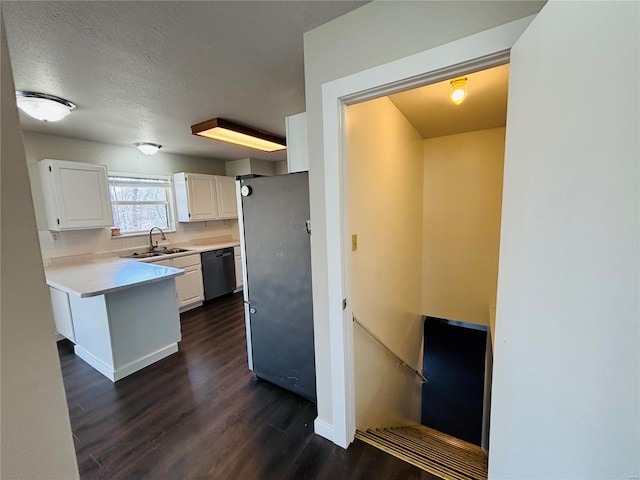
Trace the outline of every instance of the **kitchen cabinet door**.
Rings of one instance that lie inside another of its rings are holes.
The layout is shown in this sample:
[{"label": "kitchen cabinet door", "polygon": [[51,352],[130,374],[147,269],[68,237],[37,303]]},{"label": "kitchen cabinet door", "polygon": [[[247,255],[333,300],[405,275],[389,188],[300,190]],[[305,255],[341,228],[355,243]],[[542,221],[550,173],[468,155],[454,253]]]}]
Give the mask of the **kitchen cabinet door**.
[{"label": "kitchen cabinet door", "polygon": [[243,288],[243,283],[242,260],[241,254],[240,247],[234,247],[235,272],[236,278],[236,290],[239,290]]},{"label": "kitchen cabinet door", "polygon": [[185,173],[174,174],[174,187],[176,199],[176,207],[178,215],[178,221],[183,222],[188,222],[214,220],[219,219],[218,210],[218,198],[216,184],[216,177],[212,175]]},{"label": "kitchen cabinet door", "polygon": [[184,268],[185,274],[180,276],[176,277],[176,288],[178,299],[178,306],[181,308],[204,300],[202,273],[201,267],[198,265]]},{"label": "kitchen cabinet door", "polygon": [[238,218],[238,213],[236,195],[236,183],[234,177],[230,177],[216,176],[216,184],[218,199],[218,204],[219,218],[224,219]]},{"label": "kitchen cabinet door", "polygon": [[178,306],[181,312],[185,311],[198,306],[204,301],[204,293],[200,254],[194,254],[154,261],[149,263],[182,269],[186,273],[175,278],[176,295],[178,300]]},{"label": "kitchen cabinet door", "polygon": [[39,171],[42,185],[48,224],[48,228],[55,231],[98,228],[109,227],[113,225],[113,218],[107,180],[107,170],[105,166],[76,162],[46,159],[39,162]]},{"label": "kitchen cabinet door", "polygon": [[49,287],[50,296],[52,307],[53,315],[57,332],[66,338],[75,343],[75,334],[72,317],[68,294],[65,292]]}]

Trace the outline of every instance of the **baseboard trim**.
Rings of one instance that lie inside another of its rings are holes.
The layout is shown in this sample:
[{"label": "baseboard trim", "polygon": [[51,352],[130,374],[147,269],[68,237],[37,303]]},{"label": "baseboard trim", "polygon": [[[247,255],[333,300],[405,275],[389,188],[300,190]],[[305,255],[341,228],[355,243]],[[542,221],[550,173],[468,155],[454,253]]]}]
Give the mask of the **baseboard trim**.
[{"label": "baseboard trim", "polygon": [[177,343],[173,343],[156,351],[115,370],[104,362],[93,355],[89,352],[78,345],[74,345],[74,353],[80,358],[106,377],[113,382],[115,382],[164,358],[178,351],[178,347]]},{"label": "baseboard trim", "polygon": [[76,356],[77,356],[106,377],[111,381],[115,381],[113,368],[102,361],[80,346],[76,344],[74,347],[74,352]]},{"label": "baseboard trim", "polygon": [[318,417],[314,421],[314,430],[315,434],[319,435],[335,443],[334,438],[334,429],[333,425],[326,422]]},{"label": "baseboard trim", "polygon": [[188,311],[199,307],[203,305],[203,302],[201,301],[195,303],[184,306],[179,308],[179,313],[183,313]]},{"label": "baseboard trim", "polygon": [[119,368],[113,373],[115,381],[119,380],[160,360],[178,351],[178,347],[177,343],[173,343],[154,352],[142,358],[136,360],[124,366]]}]

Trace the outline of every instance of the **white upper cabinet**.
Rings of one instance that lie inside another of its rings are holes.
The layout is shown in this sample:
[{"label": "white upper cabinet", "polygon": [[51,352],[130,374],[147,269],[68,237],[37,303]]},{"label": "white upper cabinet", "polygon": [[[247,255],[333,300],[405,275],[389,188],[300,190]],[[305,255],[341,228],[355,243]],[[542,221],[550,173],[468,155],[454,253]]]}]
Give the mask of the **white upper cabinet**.
[{"label": "white upper cabinet", "polygon": [[238,214],[236,194],[236,183],[234,177],[215,176],[218,198],[218,204],[219,218],[224,219],[237,218]]},{"label": "white upper cabinet", "polygon": [[57,231],[109,227],[113,225],[113,220],[108,188],[106,167],[99,165],[57,160],[46,159],[39,162],[39,168],[49,229]]},{"label": "white upper cabinet", "polygon": [[178,222],[190,222],[237,218],[237,212],[235,188],[235,181],[233,177],[228,177],[200,174],[186,173],[182,172],[173,175]]},{"label": "white upper cabinet", "polygon": [[173,175],[178,221],[183,222],[188,222],[214,220],[218,219],[218,201],[215,177],[211,175],[186,173],[177,173]]}]

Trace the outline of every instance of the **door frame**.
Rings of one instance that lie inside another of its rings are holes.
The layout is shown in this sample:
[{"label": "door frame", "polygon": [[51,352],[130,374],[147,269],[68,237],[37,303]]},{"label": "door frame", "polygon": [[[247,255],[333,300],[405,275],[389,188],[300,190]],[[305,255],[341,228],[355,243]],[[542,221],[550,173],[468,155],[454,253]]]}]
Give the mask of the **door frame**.
[{"label": "door frame", "polygon": [[470,36],[329,82],[322,85],[322,102],[327,252],[332,252],[327,258],[328,299],[332,419],[317,418],[314,425],[316,433],[345,448],[353,441],[355,433],[355,397],[352,311],[350,301],[350,282],[349,259],[350,243],[347,195],[347,152],[346,109],[348,105],[437,82],[456,76],[508,63],[512,46],[535,17],[531,15]]}]

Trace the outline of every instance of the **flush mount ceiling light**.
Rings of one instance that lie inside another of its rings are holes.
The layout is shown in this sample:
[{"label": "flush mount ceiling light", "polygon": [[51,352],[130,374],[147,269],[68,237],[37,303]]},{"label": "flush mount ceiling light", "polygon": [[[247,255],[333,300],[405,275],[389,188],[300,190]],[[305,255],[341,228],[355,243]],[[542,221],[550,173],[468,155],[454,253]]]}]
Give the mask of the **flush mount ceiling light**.
[{"label": "flush mount ceiling light", "polygon": [[135,143],[135,145],[138,149],[141,152],[146,155],[152,155],[158,152],[161,147],[161,145],[152,143],[142,142],[137,142],[139,143]]},{"label": "flush mount ceiling light", "polygon": [[466,77],[462,77],[454,79],[450,82],[449,96],[451,100],[454,104],[459,105],[464,101],[468,94],[467,79]]},{"label": "flush mount ceiling light", "polygon": [[47,122],[53,122],[61,120],[77,107],[75,104],[69,101],[59,97],[42,93],[27,91],[16,91],[16,98],[17,106],[28,115],[39,120]]},{"label": "flush mount ceiling light", "polygon": [[273,135],[240,125],[234,123],[220,118],[215,118],[191,126],[192,134],[224,142],[268,152],[272,152],[280,150],[286,149],[286,143],[284,138]]}]

